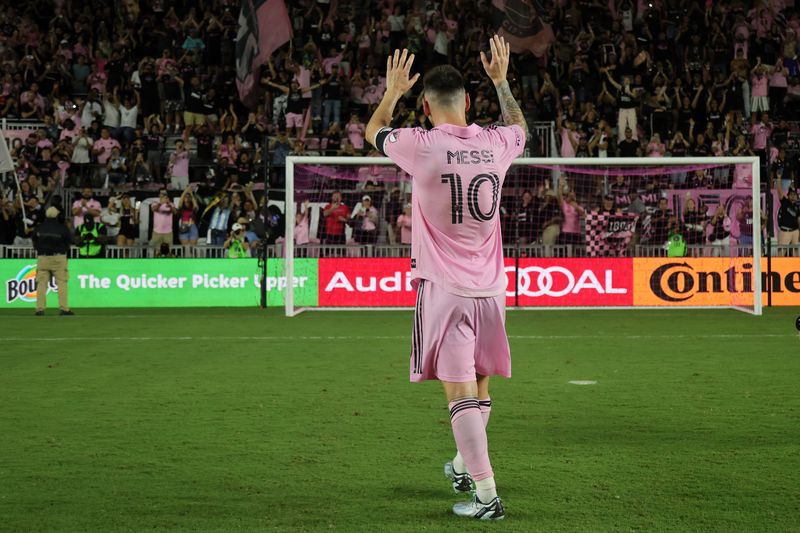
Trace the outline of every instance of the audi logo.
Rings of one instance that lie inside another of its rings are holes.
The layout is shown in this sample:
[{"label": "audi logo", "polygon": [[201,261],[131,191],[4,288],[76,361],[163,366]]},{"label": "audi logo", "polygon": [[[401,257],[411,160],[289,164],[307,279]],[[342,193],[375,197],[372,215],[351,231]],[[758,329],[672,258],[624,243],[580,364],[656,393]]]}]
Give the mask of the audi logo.
[{"label": "audi logo", "polygon": [[[513,266],[506,266],[505,270],[507,281],[510,273],[516,273],[519,296],[540,297],[544,296],[558,298],[562,297],[568,294],[576,294],[584,290],[592,290],[599,294],[624,294],[628,292],[626,288],[613,286],[613,270],[603,270],[604,281],[599,280],[595,271],[585,269],[576,279],[576,274],[569,269],[561,266],[553,266],[545,267],[533,266],[523,267],[518,270]],[[515,292],[512,284],[506,283],[512,290],[506,290],[507,297],[515,297]]]}]

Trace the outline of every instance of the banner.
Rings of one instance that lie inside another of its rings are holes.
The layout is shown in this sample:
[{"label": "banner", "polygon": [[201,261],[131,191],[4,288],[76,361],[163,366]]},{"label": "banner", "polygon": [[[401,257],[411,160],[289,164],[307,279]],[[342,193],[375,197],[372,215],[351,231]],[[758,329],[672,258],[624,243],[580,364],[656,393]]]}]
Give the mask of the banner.
[{"label": "banner", "polygon": [[587,255],[591,257],[619,257],[624,256],[633,235],[639,218],[637,215],[622,213],[608,213],[593,211],[586,214],[586,235],[585,235]]},{"label": "banner", "polygon": [[[751,258],[710,258],[520,258],[518,270],[513,259],[505,259],[507,307],[514,306],[517,299],[521,307],[714,306],[753,306],[753,267]],[[240,307],[260,305],[259,272],[256,259],[97,259],[69,261],[69,300],[72,307],[118,308],[123,307]],[[324,258],[295,260],[293,285],[296,306],[303,307],[413,307],[417,295],[412,288],[409,258]],[[0,308],[34,308],[38,291],[35,260],[9,259],[0,261],[0,282],[4,288]],[[768,280],[765,258],[762,262],[762,284],[771,283],[773,306],[800,306],[800,258],[781,258],[772,259],[772,275]],[[269,260],[267,282],[268,306],[282,306],[287,285],[282,259]],[[47,288],[48,308],[57,308],[57,287],[53,279]]]},{"label": "banner", "polygon": [[564,307],[578,306],[593,307],[616,306],[629,306],[633,304],[633,283],[632,258],[608,259],[562,258],[542,258],[540,259],[520,259],[518,272],[512,260],[506,260],[506,272],[508,283],[506,295],[508,306],[513,306],[515,301],[515,284],[518,277],[519,306]]},{"label": "banner", "polygon": [[[87,307],[107,308],[114,307],[224,307],[257,306],[260,302],[260,273],[256,259],[85,259],[69,261],[69,305],[76,308]],[[2,260],[0,264],[0,280],[3,284],[4,297],[0,301],[0,307],[34,308],[38,290],[35,260]],[[317,306],[317,259],[296,259],[294,269],[295,302],[299,306]],[[273,259],[268,262],[267,291],[268,306],[282,306],[287,283],[285,277],[280,275],[283,271],[283,260]],[[48,287],[47,306],[57,308],[57,286],[52,280]]]},{"label": "banner", "polygon": [[284,0],[245,0],[242,4],[238,22],[239,26],[236,41],[236,60],[237,86],[241,102],[250,107],[254,107],[258,99],[255,93],[259,82],[258,78],[261,66],[265,64],[273,52],[292,38],[292,27]]},{"label": "banner", "polygon": [[[752,198],[752,192],[747,189],[668,189],[663,192],[668,201],[668,205],[673,213],[682,215],[687,199],[692,198],[698,207],[703,206],[707,215],[711,218],[718,205],[723,205],[726,215],[731,221],[731,235],[735,238],[739,238],[740,232],[737,217],[738,212],[746,203],[748,198]],[[777,190],[772,190],[773,224],[777,229],[777,216],[780,206],[780,202]],[[762,214],[766,209],[766,193],[762,192],[760,196]]]},{"label": "banner", "polygon": [[498,27],[497,34],[505,38],[508,42],[512,53],[522,53],[528,51],[537,57],[541,57],[547,53],[551,44],[556,40],[550,25],[544,22],[538,14],[544,11],[540,3],[534,0],[491,0],[495,10],[495,20]]},{"label": "banner", "polygon": [[[519,266],[519,305],[524,306],[627,306],[633,303],[633,277],[631,269],[632,259],[554,259],[521,259]],[[411,285],[410,260],[406,258],[382,258],[378,259],[343,258],[341,259],[319,259],[319,306],[347,307],[414,306],[416,294]],[[511,306],[515,304],[517,273],[513,259],[505,259],[507,305]]]},{"label": "banner", "polygon": [[388,307],[403,306],[413,307],[415,303],[416,293],[411,286],[410,259],[406,258],[330,258],[319,259],[318,267],[319,305],[333,307]]},{"label": "banner", "polygon": [[[753,306],[753,267],[752,258],[633,258],[634,284],[634,306]],[[772,282],[772,304],[778,306],[800,306],[800,258],[772,258],[772,280],[767,279],[767,260],[762,258],[762,287],[766,289],[768,281]],[[766,306],[767,293],[763,291],[763,302]]]}]

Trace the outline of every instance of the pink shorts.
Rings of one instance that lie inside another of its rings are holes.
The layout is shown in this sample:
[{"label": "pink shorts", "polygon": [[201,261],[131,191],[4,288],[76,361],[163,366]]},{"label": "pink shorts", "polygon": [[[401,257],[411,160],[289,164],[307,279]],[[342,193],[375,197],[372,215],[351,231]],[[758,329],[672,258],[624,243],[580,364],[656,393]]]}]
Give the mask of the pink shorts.
[{"label": "pink shorts", "polygon": [[296,127],[294,128],[299,128],[303,127],[304,120],[303,119],[303,114],[295,113],[286,113],[285,117],[286,121],[286,127],[289,128]]},{"label": "pink shorts", "polygon": [[427,380],[437,380],[449,382],[467,382],[476,380],[476,375],[488,376],[495,375],[511,377],[511,364],[510,351],[505,328],[505,295],[481,298],[471,298],[454,295],[427,280],[420,280],[417,290],[417,300],[414,319],[410,365],[410,381],[415,382]]}]

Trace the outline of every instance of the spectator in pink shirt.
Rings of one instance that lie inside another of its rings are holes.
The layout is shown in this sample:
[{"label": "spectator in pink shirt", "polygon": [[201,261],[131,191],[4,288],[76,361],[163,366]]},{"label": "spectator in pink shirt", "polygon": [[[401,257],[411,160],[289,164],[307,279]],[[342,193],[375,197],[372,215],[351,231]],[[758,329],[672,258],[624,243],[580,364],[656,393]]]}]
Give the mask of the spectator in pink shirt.
[{"label": "spectator in pink shirt", "polygon": [[169,198],[168,193],[166,189],[161,189],[159,193],[159,197],[158,201],[151,204],[151,209],[153,213],[153,228],[152,237],[150,244],[154,249],[155,256],[161,256],[161,245],[165,244],[170,247],[173,243],[173,218],[174,214],[177,210],[175,206]]},{"label": "spectator in pink shirt", "polygon": [[171,51],[168,48],[163,50],[162,56],[155,61],[157,68],[157,76],[162,76],[168,73],[171,67],[175,67],[178,65],[172,57]]},{"label": "spectator in pink shirt", "polygon": [[354,240],[360,244],[374,244],[377,240],[377,233],[379,217],[377,209],[372,204],[371,196],[363,195],[360,207],[353,212],[353,217],[357,223],[355,223]]},{"label": "spectator in pink shirt", "polygon": [[769,120],[768,112],[762,113],[760,122],[754,123],[751,129],[751,134],[753,135],[752,144],[753,150],[758,154],[765,154],[767,139],[771,134],[773,127]]},{"label": "spectator in pink shirt", "polygon": [[[585,217],[585,209],[578,204],[576,195],[574,191],[569,190],[563,177],[561,177],[558,191],[563,217],[558,243],[568,245],[578,245],[582,244],[581,229],[581,219]],[[561,195],[566,191],[566,199]]]},{"label": "spectator in pink shirt", "polygon": [[331,75],[334,71],[339,69],[339,65],[342,61],[343,57],[343,52],[338,51],[336,47],[331,47],[329,52],[329,56],[322,60],[322,67],[326,75]]},{"label": "spectator in pink shirt", "polygon": [[561,140],[560,156],[566,158],[575,157],[577,148],[580,140],[580,135],[576,128],[575,121],[565,120],[563,114],[559,116],[558,126],[558,130]]},{"label": "spectator in pink shirt", "polygon": [[654,133],[650,141],[647,146],[647,157],[663,157],[666,150],[665,144],[661,140],[659,133]]},{"label": "spectator in pink shirt", "polygon": [[397,226],[400,231],[400,240],[401,244],[411,244],[412,211],[412,204],[409,203],[405,205],[403,213],[397,218]]},{"label": "spectator in pink shirt", "polygon": [[74,201],[72,205],[73,223],[73,228],[77,228],[84,224],[84,218],[87,214],[97,218],[100,216],[102,208],[100,202],[93,198],[93,193],[92,189],[87,187],[82,190],[81,198]]},{"label": "spectator in pink shirt", "polygon": [[308,244],[310,241],[309,232],[310,200],[305,200],[302,205],[302,207],[299,212],[295,216],[295,227],[294,244],[297,246]]},{"label": "spectator in pink shirt", "polygon": [[760,56],[756,65],[752,70],[750,79],[751,93],[751,113],[769,111],[769,101],[768,96],[769,84],[769,80],[766,67],[762,65]]},{"label": "spectator in pink shirt", "polygon": [[121,149],[119,142],[112,138],[111,138],[109,129],[104,127],[101,131],[101,138],[94,142],[92,149],[92,153],[96,157],[97,161],[100,165],[106,165],[111,154],[111,150],[115,147]]},{"label": "spectator in pink shirt", "polygon": [[175,143],[175,153],[170,156],[168,167],[170,171],[170,182],[172,189],[179,190],[187,189],[189,182],[189,151],[185,148],[185,144],[183,140],[177,140]]},{"label": "spectator in pink shirt", "polygon": [[355,149],[359,150],[363,150],[364,144],[365,125],[361,121],[357,113],[352,113],[350,120],[345,127],[345,131],[351,144],[352,144]]},{"label": "spectator in pink shirt", "polygon": [[227,135],[224,143],[221,143],[218,149],[217,157],[220,161],[224,158],[231,162],[236,161],[241,147],[241,145],[237,138],[232,135]]},{"label": "spectator in pink shirt", "polygon": [[39,88],[38,84],[34,82],[31,85],[29,90],[20,94],[20,110],[22,118],[30,118],[35,117],[43,120],[46,106],[46,102],[43,96],[39,92]]}]

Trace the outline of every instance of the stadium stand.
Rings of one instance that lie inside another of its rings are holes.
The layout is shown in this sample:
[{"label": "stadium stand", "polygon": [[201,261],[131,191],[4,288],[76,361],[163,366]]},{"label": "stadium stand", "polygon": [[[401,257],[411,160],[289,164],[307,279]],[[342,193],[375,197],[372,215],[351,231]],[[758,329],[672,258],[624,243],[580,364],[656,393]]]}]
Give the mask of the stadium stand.
[{"label": "stadium stand", "polygon": [[[394,47],[405,46],[417,54],[416,69],[448,61],[462,70],[471,99],[470,119],[482,125],[499,120],[499,110],[477,54],[497,26],[491,1],[287,1],[294,34],[291,44],[280,49],[260,73],[260,99],[252,110],[240,103],[234,81],[238,4],[225,0],[196,3],[153,0],[114,2],[69,1],[7,3],[0,15],[0,55],[3,73],[0,101],[0,124],[16,163],[21,195],[10,173],[3,178],[0,257],[23,257],[32,253],[27,235],[47,205],[58,205],[69,223],[85,186],[100,204],[98,217],[109,229],[106,257],[148,256],[154,221],[150,206],[165,186],[177,210],[173,217],[173,253],[180,257],[224,256],[226,249],[212,243],[212,231],[228,233],[244,217],[255,240],[268,240],[271,255],[280,256],[279,230],[267,235],[264,228],[281,229],[285,156],[292,154],[327,155],[369,155],[363,127],[383,94],[385,57]],[[527,154],[566,157],[758,155],[785,192],[797,187],[800,68],[797,58],[800,17],[790,2],[601,1],[544,2],[540,19],[552,27],[555,39],[541,58],[529,53],[513,55],[513,88],[533,128]],[[502,213],[507,245],[524,245],[529,255],[582,254],[581,245],[563,236],[587,231],[575,216],[577,208],[598,209],[609,194],[627,211],[647,189],[647,183],[605,179],[597,190],[581,191],[571,199],[565,187],[558,229],[546,232],[549,192],[538,178],[504,196]],[[407,191],[394,191],[378,182],[368,188],[381,225],[375,243],[349,243],[357,255],[407,254],[397,221],[407,200]],[[399,104],[397,126],[428,126],[417,92]],[[365,190],[355,184],[333,180],[314,191],[320,200],[341,188],[345,204],[354,207]],[[737,176],[681,176],[672,186],[732,188]],[[138,210],[136,229],[120,236],[126,211]],[[180,199],[188,189],[193,206],[181,209]],[[322,246],[312,254],[333,253]],[[223,201],[231,206],[218,212]]]}]

